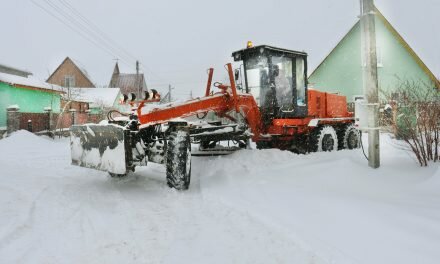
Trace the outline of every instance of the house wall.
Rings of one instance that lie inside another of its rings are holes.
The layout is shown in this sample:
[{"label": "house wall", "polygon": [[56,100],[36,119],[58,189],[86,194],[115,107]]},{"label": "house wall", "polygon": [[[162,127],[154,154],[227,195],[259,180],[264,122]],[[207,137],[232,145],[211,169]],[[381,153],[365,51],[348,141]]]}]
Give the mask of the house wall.
[{"label": "house wall", "polygon": [[419,81],[427,83],[431,82],[430,78],[422,68],[418,64],[416,60],[412,57],[408,51],[398,39],[395,35],[394,36],[381,19],[376,18],[376,29],[378,37],[376,43],[382,53],[382,65],[378,67],[379,89],[386,91],[392,91],[396,89],[402,81]]},{"label": "house wall", "polygon": [[73,61],[68,58],[59,66],[59,67],[49,78],[47,81],[49,83],[58,85],[63,86],[65,86],[65,76],[67,75],[74,76],[75,78],[75,86],[73,87],[95,87],[93,83],[92,83],[85,77],[81,71],[73,62]]},{"label": "house wall", "polygon": [[44,107],[51,107],[56,114],[60,111],[60,93],[47,92],[42,90],[35,90],[17,87],[13,86],[0,82],[0,127],[6,127],[6,108],[11,105],[18,105],[20,108],[20,112],[39,113],[44,113]]},{"label": "house wall", "polygon": [[[357,23],[332,52],[312,74],[309,78],[309,82],[311,86],[319,90],[331,92],[338,92],[347,96],[347,101],[352,102],[355,95],[363,94],[362,81],[361,37],[360,23]],[[382,19],[376,17],[375,21],[376,25],[376,42],[381,54],[382,65],[378,65],[378,73],[379,89],[387,93],[395,89],[404,80],[430,82],[430,78],[417,63],[416,61],[398,39],[389,29]]]},{"label": "house wall", "polygon": [[118,92],[117,96],[114,101],[113,104],[113,108],[122,112],[126,111],[128,112],[130,111],[130,107],[127,107],[127,105],[123,104],[120,103],[122,96],[121,90],[120,92]]},{"label": "house wall", "polygon": [[[89,103],[84,102],[72,101],[71,101],[69,105],[68,104],[65,110],[66,111],[70,111],[68,110],[74,109],[79,113],[86,113],[89,108]],[[69,102],[61,98],[61,109],[64,109],[65,105]]]}]

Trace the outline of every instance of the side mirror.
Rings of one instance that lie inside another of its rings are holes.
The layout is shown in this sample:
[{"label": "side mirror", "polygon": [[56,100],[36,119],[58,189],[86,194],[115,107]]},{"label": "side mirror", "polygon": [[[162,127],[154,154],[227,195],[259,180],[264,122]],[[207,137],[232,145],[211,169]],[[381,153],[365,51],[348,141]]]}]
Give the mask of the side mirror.
[{"label": "side mirror", "polygon": [[237,81],[239,78],[240,74],[240,70],[239,69],[235,69],[235,73],[234,71],[235,75],[235,80]]}]

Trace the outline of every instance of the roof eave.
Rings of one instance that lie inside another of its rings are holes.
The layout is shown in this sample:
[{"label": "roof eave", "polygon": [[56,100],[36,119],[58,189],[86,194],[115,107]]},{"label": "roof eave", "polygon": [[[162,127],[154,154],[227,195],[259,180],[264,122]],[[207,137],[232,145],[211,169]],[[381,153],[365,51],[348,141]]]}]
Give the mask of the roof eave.
[{"label": "roof eave", "polygon": [[1,82],[17,88],[20,88],[34,90],[38,90],[48,92],[57,93],[62,94],[66,92],[52,89],[50,89],[40,87],[36,87],[27,85],[12,83],[11,83],[0,81]]}]

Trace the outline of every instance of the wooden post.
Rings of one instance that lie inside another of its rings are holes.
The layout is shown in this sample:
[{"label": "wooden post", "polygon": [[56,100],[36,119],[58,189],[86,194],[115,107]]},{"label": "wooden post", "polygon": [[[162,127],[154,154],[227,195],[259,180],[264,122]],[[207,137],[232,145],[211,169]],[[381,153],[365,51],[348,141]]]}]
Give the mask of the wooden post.
[{"label": "wooden post", "polygon": [[75,125],[76,123],[76,109],[71,109],[69,110],[71,114],[71,125]]}]

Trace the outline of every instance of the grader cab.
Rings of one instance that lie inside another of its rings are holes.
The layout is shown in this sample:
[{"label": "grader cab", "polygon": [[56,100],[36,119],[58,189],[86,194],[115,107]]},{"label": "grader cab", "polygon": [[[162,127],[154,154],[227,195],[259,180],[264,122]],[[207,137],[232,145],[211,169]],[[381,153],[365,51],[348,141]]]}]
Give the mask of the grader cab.
[{"label": "grader cab", "polygon": [[303,52],[299,52],[262,45],[263,46],[252,47],[235,52],[232,55],[235,61],[243,61],[244,69],[245,92],[253,95],[264,116],[270,119],[277,118],[284,118],[303,117],[307,116],[307,54]]}]

